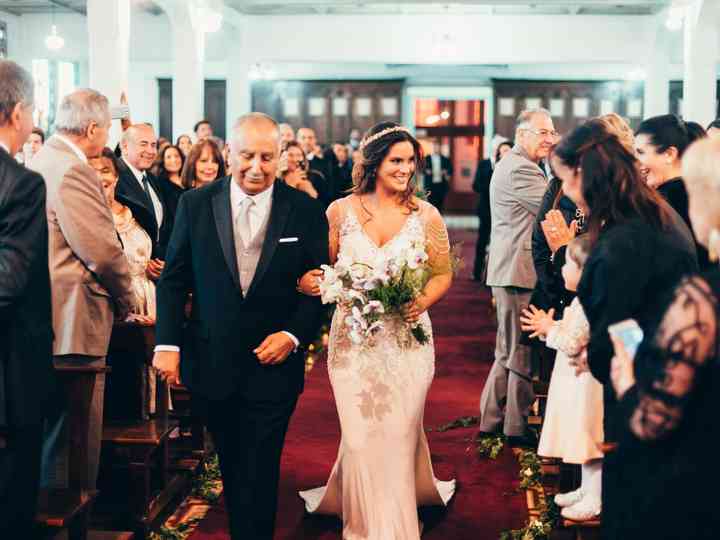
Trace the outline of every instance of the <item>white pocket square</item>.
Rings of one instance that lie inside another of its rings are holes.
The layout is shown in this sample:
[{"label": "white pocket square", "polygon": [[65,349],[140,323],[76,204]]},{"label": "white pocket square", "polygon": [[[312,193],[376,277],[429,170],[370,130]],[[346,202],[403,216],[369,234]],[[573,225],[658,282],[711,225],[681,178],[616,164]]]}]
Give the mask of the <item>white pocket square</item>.
[{"label": "white pocket square", "polygon": [[281,238],[279,239],[279,243],[285,243],[298,242],[300,238],[296,237],[287,237],[285,238]]}]

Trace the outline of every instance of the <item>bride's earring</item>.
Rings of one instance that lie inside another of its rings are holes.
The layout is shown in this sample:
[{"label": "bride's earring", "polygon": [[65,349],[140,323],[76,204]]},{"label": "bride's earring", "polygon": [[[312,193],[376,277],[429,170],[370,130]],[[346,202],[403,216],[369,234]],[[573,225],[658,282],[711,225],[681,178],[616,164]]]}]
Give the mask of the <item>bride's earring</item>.
[{"label": "bride's earring", "polygon": [[714,263],[720,259],[720,232],[717,228],[713,228],[710,232],[708,240],[708,256],[710,261]]}]

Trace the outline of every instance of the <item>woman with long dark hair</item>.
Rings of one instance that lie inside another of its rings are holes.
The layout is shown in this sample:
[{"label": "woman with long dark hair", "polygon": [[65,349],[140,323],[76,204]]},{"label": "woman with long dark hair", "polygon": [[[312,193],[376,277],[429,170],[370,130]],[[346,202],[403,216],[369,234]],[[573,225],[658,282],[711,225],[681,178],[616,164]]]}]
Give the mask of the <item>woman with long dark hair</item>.
[{"label": "woman with long dark hair", "polygon": [[[604,385],[604,420],[606,441],[616,441],[618,436],[616,400],[610,384],[610,362],[613,352],[608,333],[608,325],[630,318],[636,319],[642,328],[650,327],[668,289],[674,286],[682,276],[696,268],[695,246],[690,232],[680,216],[652,189],[643,181],[635,156],[598,120],[591,120],[576,129],[559,143],[551,156],[552,169],[562,182],[562,191],[586,214],[586,229],[593,249],[584,269],[577,293],[590,324],[591,333],[588,349],[575,360],[579,371],[589,370],[596,379]],[[630,502],[625,496],[627,483],[636,481],[629,475],[633,459],[622,446],[617,452],[606,456],[603,473],[603,495],[602,499],[604,539],[627,539],[622,530]]]},{"label": "woman with long dark hair", "polygon": [[[631,479],[620,501],[615,538],[661,538],[665,540],[709,540],[717,538],[720,521],[716,507],[715,487],[720,480],[720,472],[714,462],[715,449],[720,437],[720,425],[717,421],[718,397],[720,393],[720,347],[718,325],[720,321],[720,274],[716,265],[710,272],[685,278],[667,297],[656,324],[648,329],[633,358],[620,340],[614,340],[616,354],[612,362],[612,382],[619,401],[620,452],[629,465],[626,477]],[[690,218],[697,240],[716,254],[720,237],[720,141],[703,140],[692,145],[683,159],[683,177],[689,196]]]},{"label": "woman with long dark hair", "polygon": [[344,538],[369,539],[419,540],[422,527],[418,522],[417,505],[446,505],[456,489],[454,480],[445,482],[435,480],[422,420],[426,397],[434,372],[434,348],[432,342],[402,345],[397,337],[407,334],[407,324],[420,322],[430,331],[427,309],[444,295],[450,287],[452,276],[447,230],[438,211],[428,203],[416,197],[416,172],[423,162],[421,146],[405,127],[387,121],[373,127],[366,134],[360,146],[362,157],[353,167],[354,192],[331,204],[327,212],[330,225],[330,256],[333,263],[340,258],[354,265],[375,267],[397,250],[409,249],[413,245],[425,246],[431,276],[420,297],[405,308],[403,317],[388,317],[370,342],[357,343],[350,338],[346,323],[352,314],[339,305],[333,317],[327,362],[342,431],[339,453],[326,487],[301,492],[308,512],[342,515]]},{"label": "woman with long dark hair", "polygon": [[[687,123],[675,115],[669,114],[654,117],[644,120],[636,130],[636,153],[641,166],[641,171],[648,185],[658,191],[662,196],[678,213],[690,228],[690,221],[688,205],[688,194],[682,178],[682,158],[686,150],[693,141],[706,135],[699,124]],[[709,264],[706,248],[698,244],[698,260],[701,268],[707,268]]]},{"label": "woman with long dark hair", "polygon": [[185,162],[184,155],[179,147],[172,145],[167,145],[159,154],[157,160],[157,175],[159,187],[162,192],[170,223],[174,222],[174,218],[179,200],[180,196],[184,193],[185,189],[182,183],[181,173]]}]

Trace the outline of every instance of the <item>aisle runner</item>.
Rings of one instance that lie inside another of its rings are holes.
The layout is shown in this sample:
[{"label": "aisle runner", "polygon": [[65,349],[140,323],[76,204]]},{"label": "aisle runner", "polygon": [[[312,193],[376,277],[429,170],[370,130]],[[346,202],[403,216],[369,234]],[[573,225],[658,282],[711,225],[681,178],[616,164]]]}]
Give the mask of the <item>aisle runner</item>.
[{"label": "aisle runner", "polygon": [[[466,231],[453,231],[453,241],[464,241],[463,254],[465,264],[447,297],[431,311],[435,333],[437,352],[436,376],[430,392],[425,414],[425,427],[436,427],[462,416],[477,415],[480,393],[491,364],[495,337],[495,321],[488,294],[483,287],[469,279],[474,251],[474,235]],[[446,514],[434,512],[424,516],[426,526],[423,540],[497,540],[502,530],[522,527],[527,517],[524,492],[517,492],[517,462],[508,448],[496,461],[477,458],[467,447],[474,428],[427,433],[436,474],[441,479],[458,478],[458,491]],[[325,363],[318,362],[306,381],[305,391],[291,422],[282,462],[278,520],[276,540],[339,540],[340,522],[331,518],[307,517],[296,491],[321,485],[326,481],[337,452],[339,441],[339,426]],[[222,503],[211,509],[192,535],[191,540],[223,540],[228,538],[225,512]]]}]

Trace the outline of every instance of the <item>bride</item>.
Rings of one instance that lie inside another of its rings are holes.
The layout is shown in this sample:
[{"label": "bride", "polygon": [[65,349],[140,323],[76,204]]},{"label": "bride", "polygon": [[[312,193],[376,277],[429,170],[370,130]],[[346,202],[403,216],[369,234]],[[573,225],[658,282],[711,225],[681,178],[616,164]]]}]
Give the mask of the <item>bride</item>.
[{"label": "bride", "polygon": [[[434,348],[432,339],[426,344],[400,345],[397,336],[405,325],[401,320],[388,320],[371,344],[356,345],[349,339],[344,323],[347,314],[338,306],[332,319],[327,366],[339,416],[342,433],[338,455],[326,486],[300,492],[308,512],[339,515],[343,521],[343,538],[347,540],[411,540],[420,538],[421,526],[418,520],[417,506],[446,505],[455,492],[455,481],[438,481],[434,477],[427,440],[423,428],[423,415],[426,397],[434,375]],[[452,274],[447,230],[439,213],[433,206],[415,196],[416,188],[415,173],[422,161],[422,148],[407,128],[385,121],[370,129],[361,143],[362,158],[353,168],[354,187],[352,194],[333,203],[328,209],[330,256],[333,264],[340,254],[354,262],[370,265],[387,251],[404,243],[418,240],[426,246],[432,276],[417,301],[407,306],[404,312],[405,323],[418,321],[430,330],[427,309],[444,296],[451,284]],[[304,277],[301,286],[307,293],[318,294],[317,278],[321,271],[313,271]]]}]

